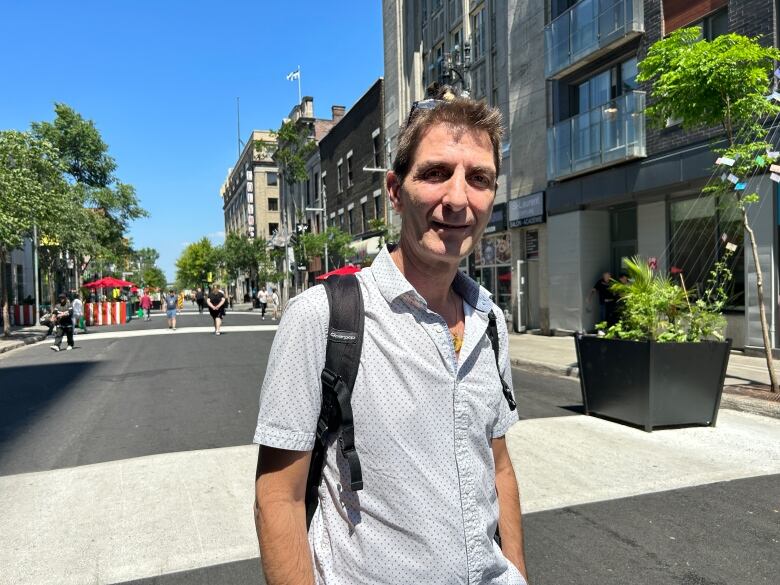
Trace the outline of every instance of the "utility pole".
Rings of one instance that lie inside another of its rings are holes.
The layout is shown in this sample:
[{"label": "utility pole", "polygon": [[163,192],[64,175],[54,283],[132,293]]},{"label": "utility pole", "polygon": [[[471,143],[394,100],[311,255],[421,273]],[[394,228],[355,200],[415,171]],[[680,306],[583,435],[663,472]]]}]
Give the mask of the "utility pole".
[{"label": "utility pole", "polygon": [[34,272],[33,276],[34,286],[35,312],[35,324],[37,324],[40,317],[39,276],[39,265],[38,246],[37,223],[33,223],[33,256]]}]

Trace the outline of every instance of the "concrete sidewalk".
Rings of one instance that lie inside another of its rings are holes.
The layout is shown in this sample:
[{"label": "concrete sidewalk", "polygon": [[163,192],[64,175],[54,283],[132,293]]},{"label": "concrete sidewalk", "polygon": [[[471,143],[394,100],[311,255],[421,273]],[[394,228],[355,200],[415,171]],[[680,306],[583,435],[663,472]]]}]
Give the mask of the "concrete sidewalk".
[{"label": "concrete sidewalk", "polygon": [[26,327],[11,327],[11,333],[10,337],[5,337],[0,334],[0,354],[27,345],[41,341],[46,338],[47,327],[41,326],[30,326]]},{"label": "concrete sidewalk", "polygon": [[[769,376],[764,357],[746,357],[741,351],[733,350],[730,356],[721,406],[758,414],[780,418],[780,395],[765,393],[759,390],[746,390],[743,386],[769,385]],[[530,334],[510,334],[510,358],[512,366],[530,372],[579,378],[579,371],[573,336],[553,337]],[[780,362],[776,362],[775,368],[780,374]]]}]

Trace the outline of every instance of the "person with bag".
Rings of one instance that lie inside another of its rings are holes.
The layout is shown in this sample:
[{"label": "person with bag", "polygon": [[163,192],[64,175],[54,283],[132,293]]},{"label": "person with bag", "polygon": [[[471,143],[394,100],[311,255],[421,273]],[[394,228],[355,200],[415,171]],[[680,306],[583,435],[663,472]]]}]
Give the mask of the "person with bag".
[{"label": "person with bag", "polygon": [[507,330],[503,314],[487,292],[458,268],[477,245],[491,217],[501,158],[501,118],[498,111],[482,102],[456,96],[446,87],[438,98],[415,103],[399,139],[396,159],[386,178],[388,197],[402,221],[399,245],[383,248],[368,269],[309,289],[290,300],[274,340],[260,394],[254,442],[260,445],[256,475],[255,516],[262,565],[268,585],[373,583],[455,583],[524,585],[526,573],[518,486],[504,434],[518,418],[512,393]]},{"label": "person with bag", "polygon": [[81,299],[79,294],[76,294],[72,302],[73,313],[74,333],[75,335],[75,326],[82,330],[83,333],[87,333],[86,325],[86,321],[84,317],[83,303]]},{"label": "person with bag", "polygon": [[152,300],[148,293],[148,290],[145,290],[141,298],[140,303],[140,307],[144,312],[145,314],[144,321],[151,321],[150,314],[152,306]]},{"label": "person with bag", "polygon": [[224,293],[217,284],[213,284],[209,295],[206,301],[209,309],[209,312],[213,320],[215,329],[214,333],[218,336],[221,335],[221,326],[225,316],[225,309],[226,299]]},{"label": "person with bag", "polygon": [[53,351],[61,351],[61,345],[63,334],[67,339],[67,343],[66,350],[70,351],[74,348],[73,325],[73,308],[65,293],[61,293],[58,298],[60,303],[55,305],[52,310],[53,319],[56,325],[56,330],[54,344],[50,346]]}]

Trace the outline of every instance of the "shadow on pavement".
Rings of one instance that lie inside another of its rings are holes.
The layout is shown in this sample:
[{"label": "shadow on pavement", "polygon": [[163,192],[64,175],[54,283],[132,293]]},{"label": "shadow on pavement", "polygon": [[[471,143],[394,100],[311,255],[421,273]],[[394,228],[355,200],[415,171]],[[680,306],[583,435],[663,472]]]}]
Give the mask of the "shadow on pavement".
[{"label": "shadow on pavement", "polygon": [[68,391],[69,387],[87,374],[95,365],[90,362],[77,362],[55,363],[46,362],[38,365],[5,367],[0,368],[0,449],[18,434],[30,426],[34,419],[43,414],[49,407]]}]

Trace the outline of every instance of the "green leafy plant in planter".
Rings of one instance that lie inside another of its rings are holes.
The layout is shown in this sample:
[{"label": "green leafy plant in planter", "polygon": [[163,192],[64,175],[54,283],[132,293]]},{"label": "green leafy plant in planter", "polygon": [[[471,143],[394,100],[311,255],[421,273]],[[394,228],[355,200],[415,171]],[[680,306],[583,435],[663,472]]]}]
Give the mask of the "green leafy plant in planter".
[{"label": "green leafy plant in planter", "polygon": [[610,327],[605,321],[595,326],[606,339],[665,342],[699,342],[709,340],[722,341],[726,322],[722,312],[728,301],[732,274],[728,264],[734,250],[727,249],[720,260],[714,264],[702,294],[696,294],[685,287],[683,274],[679,273],[679,283],[672,277],[656,272],[644,259],[636,257],[624,261],[625,270],[629,278],[629,283],[613,282],[609,289],[617,296],[619,321]]}]

